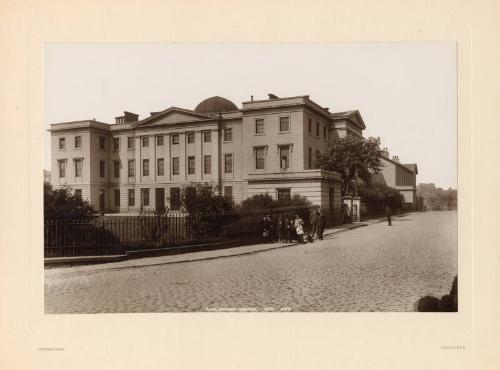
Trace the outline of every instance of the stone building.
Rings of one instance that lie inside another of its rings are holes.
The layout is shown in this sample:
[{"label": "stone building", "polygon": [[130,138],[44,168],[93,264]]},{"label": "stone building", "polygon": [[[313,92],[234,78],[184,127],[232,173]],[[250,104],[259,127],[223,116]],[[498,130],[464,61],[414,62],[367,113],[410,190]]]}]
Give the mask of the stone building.
[{"label": "stone building", "polygon": [[418,204],[416,182],[416,176],[418,172],[417,164],[401,164],[398,156],[389,157],[389,153],[387,148],[383,148],[381,152],[381,157],[382,171],[378,174],[374,176],[374,180],[385,184],[398,190],[404,197],[404,208],[418,210]]},{"label": "stone building", "polygon": [[111,124],[89,120],[52,124],[50,128],[52,144],[52,168],[51,183],[55,188],[68,185],[102,212],[136,213],[141,209],[152,210],[167,207],[174,211],[181,209],[180,198],[181,189],[194,183],[208,183],[215,187],[220,194],[232,198],[238,203],[254,194],[267,193],[276,198],[289,197],[298,194],[307,197],[313,204],[318,205],[335,221],[340,221],[341,193],[341,180],[338,174],[318,169],[315,161],[316,153],[324,149],[333,138],[350,134],[361,135],[365,126],[358,111],[332,113],[306,96],[280,98],[270,93],[268,99],[244,101],[240,108],[228,100],[220,97],[212,97],[200,102],[194,110],[172,107],[159,112],[152,112],[149,117],[142,119],[136,114],[126,111]]}]

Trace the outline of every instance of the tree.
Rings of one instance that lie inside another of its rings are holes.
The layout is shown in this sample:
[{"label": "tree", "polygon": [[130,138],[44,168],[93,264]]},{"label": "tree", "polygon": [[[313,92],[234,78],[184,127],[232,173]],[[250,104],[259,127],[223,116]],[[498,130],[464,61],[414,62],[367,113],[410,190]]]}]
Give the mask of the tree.
[{"label": "tree", "polygon": [[279,199],[280,200],[274,199],[268,192],[263,194],[257,194],[244,200],[240,205],[241,209],[246,210],[258,210],[278,208],[287,207],[309,207],[313,204],[305,197],[301,196],[298,194],[294,194],[291,198]]},{"label": "tree", "polygon": [[51,220],[67,221],[74,220],[86,220],[93,219],[96,212],[95,210],[88,201],[84,200],[78,195],[74,195],[71,191],[71,187],[67,186],[54,190],[49,182],[44,182],[44,220]]},{"label": "tree", "polygon": [[188,214],[186,218],[188,234],[198,238],[207,238],[216,237],[222,233],[226,224],[228,224],[232,215],[226,215],[234,209],[234,204],[232,200],[226,197],[215,194],[213,187],[209,184],[203,184],[197,183],[183,188],[181,192],[181,199],[184,207]]},{"label": "tree", "polygon": [[348,184],[354,180],[357,174],[362,181],[368,184],[371,182],[372,175],[381,172],[381,167],[379,141],[378,139],[371,137],[367,139],[355,136],[348,136],[336,139],[332,141],[326,151],[318,154],[317,159],[320,169],[336,172],[340,174],[344,183],[343,193],[347,195],[347,190]]},{"label": "tree", "polygon": [[365,183],[360,185],[359,190],[359,194],[365,203],[373,204],[377,204],[381,206],[388,205],[393,209],[401,209],[404,201],[404,197],[398,190],[388,186],[382,183],[376,182],[372,182],[368,184]]},{"label": "tree", "polygon": [[186,211],[191,214],[200,213],[217,213],[230,211],[234,209],[234,203],[232,199],[220,195],[216,195],[212,186],[206,183],[204,184],[197,183],[184,187],[181,192],[181,201]]}]

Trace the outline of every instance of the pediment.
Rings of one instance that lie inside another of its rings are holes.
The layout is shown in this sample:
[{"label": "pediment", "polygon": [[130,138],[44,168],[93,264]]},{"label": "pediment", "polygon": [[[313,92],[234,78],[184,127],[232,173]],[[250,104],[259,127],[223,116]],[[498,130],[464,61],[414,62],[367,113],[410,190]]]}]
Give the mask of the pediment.
[{"label": "pediment", "polygon": [[214,117],[206,114],[202,114],[192,111],[176,107],[172,107],[157,113],[147,118],[140,121],[136,122],[135,126],[150,126],[170,124],[174,124],[186,122],[200,121],[210,119]]}]

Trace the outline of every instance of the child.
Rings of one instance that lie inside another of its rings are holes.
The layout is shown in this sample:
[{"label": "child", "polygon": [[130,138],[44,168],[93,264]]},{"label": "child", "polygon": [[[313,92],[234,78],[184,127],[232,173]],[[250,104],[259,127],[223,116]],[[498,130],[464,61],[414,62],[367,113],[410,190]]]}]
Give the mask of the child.
[{"label": "child", "polygon": [[300,215],[296,215],[294,224],[297,237],[299,243],[302,244],[304,243],[304,237],[303,220],[298,216]]}]

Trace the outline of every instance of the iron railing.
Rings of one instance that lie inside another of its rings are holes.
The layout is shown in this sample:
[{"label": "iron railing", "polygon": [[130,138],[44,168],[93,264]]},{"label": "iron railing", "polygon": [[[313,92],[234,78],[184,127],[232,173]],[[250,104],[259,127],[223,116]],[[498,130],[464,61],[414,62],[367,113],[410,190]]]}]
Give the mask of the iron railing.
[{"label": "iron railing", "polygon": [[312,207],[292,207],[286,208],[263,210],[220,212],[192,214],[181,213],[173,214],[150,214],[134,216],[126,216],[114,215],[85,220],[60,221],[46,220],[44,230],[44,258],[83,256],[119,255],[131,251],[172,248],[183,246],[231,241],[243,241],[253,239],[258,240],[262,238],[264,224],[263,217],[269,214],[275,223],[280,218],[292,217],[297,214],[303,219],[305,227],[309,227],[309,217]]}]

